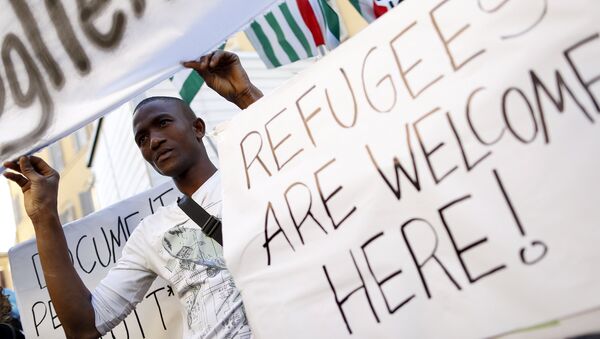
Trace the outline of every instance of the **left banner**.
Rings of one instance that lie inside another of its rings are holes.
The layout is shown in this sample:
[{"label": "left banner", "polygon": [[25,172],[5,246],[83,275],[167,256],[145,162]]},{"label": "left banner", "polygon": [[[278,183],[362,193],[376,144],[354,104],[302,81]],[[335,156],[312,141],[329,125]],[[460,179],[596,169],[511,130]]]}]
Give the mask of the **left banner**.
[{"label": "left banner", "polygon": [[257,15],[265,11],[275,0],[202,0],[161,0],[97,1],[7,0],[0,12],[0,81],[0,162],[14,158],[22,154],[34,152],[108,112],[137,94],[169,76],[181,68],[180,61],[194,59],[216,47],[232,34],[242,29]]},{"label": "left banner", "polygon": [[[171,181],[66,225],[64,231],[73,265],[88,289],[92,291],[118,260],[127,240],[142,219],[153,213],[162,206],[168,205],[177,199],[179,192]],[[64,332],[48,293],[35,240],[31,240],[10,249],[9,255],[21,318],[26,337],[31,338],[58,339],[65,338]],[[165,280],[157,278],[132,313],[102,338],[122,339],[163,338],[180,338],[182,330],[181,308],[177,296]]]}]

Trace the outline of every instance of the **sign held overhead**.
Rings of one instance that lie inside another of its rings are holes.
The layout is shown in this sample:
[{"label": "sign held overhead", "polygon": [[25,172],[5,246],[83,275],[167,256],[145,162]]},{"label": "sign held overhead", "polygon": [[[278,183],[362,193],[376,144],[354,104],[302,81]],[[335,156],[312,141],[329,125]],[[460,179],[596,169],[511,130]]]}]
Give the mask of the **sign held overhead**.
[{"label": "sign held overhead", "polygon": [[81,0],[67,2],[34,0],[30,1],[8,0],[0,14],[0,20],[5,23],[0,32],[0,131],[0,163],[26,153],[31,153],[70,133],[113,109],[138,93],[169,76],[180,68],[179,61],[194,59],[216,47],[231,35],[244,27],[253,17],[267,9],[276,0],[244,1],[240,0],[226,1],[209,0],[200,2],[191,0],[171,1],[149,1],[143,0],[90,2]]},{"label": "sign held overhead", "polygon": [[596,180],[600,162],[592,155],[600,146],[598,120],[600,116],[600,28],[594,15],[600,8],[600,4],[590,0],[564,1],[505,1],[429,0],[404,2],[284,87],[240,114],[221,135],[220,149],[224,188],[224,238],[226,260],[240,288],[253,331],[259,338],[446,337],[491,337],[600,307],[598,259],[600,181]]}]

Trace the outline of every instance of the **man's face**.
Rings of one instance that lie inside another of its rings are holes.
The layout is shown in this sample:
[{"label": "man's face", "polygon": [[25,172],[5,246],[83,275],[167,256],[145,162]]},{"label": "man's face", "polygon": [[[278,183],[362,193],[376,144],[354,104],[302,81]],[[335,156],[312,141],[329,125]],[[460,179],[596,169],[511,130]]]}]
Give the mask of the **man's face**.
[{"label": "man's face", "polygon": [[204,130],[199,130],[194,127],[194,122],[186,116],[180,104],[174,101],[155,100],[144,105],[136,111],[133,121],[133,130],[136,142],[145,160],[149,163],[161,174],[172,177],[178,176],[190,169],[198,160],[201,149],[201,140]]}]

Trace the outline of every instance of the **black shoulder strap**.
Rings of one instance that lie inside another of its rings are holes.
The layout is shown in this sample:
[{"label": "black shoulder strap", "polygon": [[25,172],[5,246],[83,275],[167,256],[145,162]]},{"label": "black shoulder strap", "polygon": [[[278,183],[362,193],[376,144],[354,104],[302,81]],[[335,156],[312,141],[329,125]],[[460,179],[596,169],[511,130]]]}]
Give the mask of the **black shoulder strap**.
[{"label": "black shoulder strap", "polygon": [[199,226],[206,236],[210,237],[221,245],[223,245],[222,238],[222,232],[221,221],[208,213],[191,198],[185,195],[178,201],[178,206]]}]

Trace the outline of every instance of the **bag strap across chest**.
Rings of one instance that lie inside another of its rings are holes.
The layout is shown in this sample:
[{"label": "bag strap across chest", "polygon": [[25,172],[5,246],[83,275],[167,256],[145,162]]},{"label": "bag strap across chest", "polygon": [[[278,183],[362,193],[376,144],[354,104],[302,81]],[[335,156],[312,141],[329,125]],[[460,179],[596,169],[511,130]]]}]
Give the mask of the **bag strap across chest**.
[{"label": "bag strap across chest", "polygon": [[191,198],[185,195],[178,200],[178,206],[200,227],[204,234],[214,240],[222,246],[223,246],[221,221],[207,212]]}]

